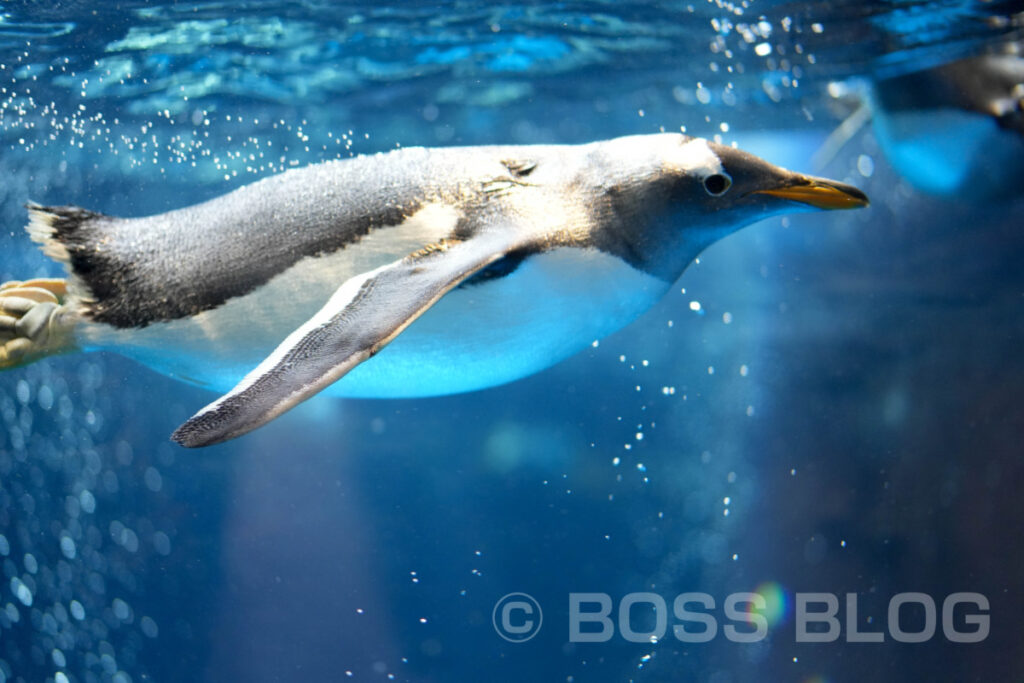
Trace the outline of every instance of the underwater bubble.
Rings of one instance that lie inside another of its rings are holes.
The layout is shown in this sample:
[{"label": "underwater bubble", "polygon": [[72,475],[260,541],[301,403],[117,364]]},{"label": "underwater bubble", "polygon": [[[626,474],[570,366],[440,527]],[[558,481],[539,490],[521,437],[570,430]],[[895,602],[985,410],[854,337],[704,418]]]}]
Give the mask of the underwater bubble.
[{"label": "underwater bubble", "polygon": [[871,156],[861,154],[857,160],[857,167],[858,171],[863,177],[868,178],[872,176],[874,171],[874,162]]},{"label": "underwater bubble", "polygon": [[59,623],[63,625],[67,624],[68,620],[68,614],[67,610],[62,603],[56,603],[53,607],[53,611],[54,617]]},{"label": "underwater bubble", "polygon": [[18,577],[12,577],[10,583],[11,591],[19,601],[26,606],[32,606],[33,602],[33,596],[31,591],[27,585]]},{"label": "underwater bubble", "polygon": [[119,464],[126,466],[131,465],[134,455],[134,453],[131,445],[127,442],[122,440],[118,442],[115,448],[115,456]]},{"label": "underwater bubble", "polygon": [[88,514],[95,512],[95,499],[92,493],[86,489],[79,494],[79,501],[82,510]]},{"label": "underwater bubble", "polygon": [[69,495],[65,500],[65,511],[69,518],[73,519],[77,519],[81,511],[81,504],[77,497]]},{"label": "underwater bubble", "polygon": [[16,451],[23,451],[25,447],[25,439],[23,431],[18,426],[11,426],[8,432],[9,437],[12,449]]},{"label": "underwater bubble", "polygon": [[17,400],[24,405],[28,403],[31,397],[31,389],[29,383],[23,379],[18,381],[15,393]]},{"label": "underwater bubble", "polygon": [[[102,469],[102,462],[99,455],[96,451],[90,449],[84,453],[85,464],[85,468],[91,475],[98,475]],[[83,510],[85,505],[83,500]]]},{"label": "underwater bubble", "polygon": [[170,554],[171,550],[171,542],[169,536],[160,530],[153,535],[153,544],[156,551],[160,554],[166,556]]},{"label": "underwater bubble", "polygon": [[72,617],[77,620],[80,621],[84,620],[85,616],[85,611],[83,606],[80,602],[76,600],[72,600],[70,604],[69,610]]},{"label": "underwater bubble", "polygon": [[144,481],[147,487],[154,492],[159,492],[162,487],[162,478],[158,470],[151,466],[145,470],[144,477]]},{"label": "underwater bubble", "polygon": [[16,607],[13,603],[7,603],[4,609],[5,615],[9,621],[13,623],[17,623],[20,619],[20,613]]},{"label": "underwater bubble", "polygon": [[65,420],[70,419],[73,413],[73,401],[66,395],[61,395],[57,402],[58,408],[58,413],[59,417]]},{"label": "underwater bubble", "polygon": [[39,390],[37,397],[37,401],[40,407],[45,411],[49,411],[52,407],[54,403],[54,395],[52,389],[47,385],[43,385]]},{"label": "underwater bubble", "polygon": [[[117,671],[117,663],[115,658],[109,653],[103,653],[99,658],[99,665],[107,674],[113,676]],[[102,643],[101,645],[105,644],[109,647],[109,643]]]},{"label": "underwater bubble", "polygon": [[131,528],[124,528],[119,535],[118,542],[127,550],[133,553],[138,550],[139,543],[137,534]]},{"label": "underwater bubble", "polygon": [[[39,625],[39,630],[44,633],[52,636],[58,634],[58,622],[54,615],[49,612],[44,613],[40,624]],[[33,621],[36,618],[36,614],[33,614]]]},{"label": "underwater bubble", "polygon": [[115,598],[112,603],[112,608],[115,616],[122,621],[129,621],[132,615],[131,608],[126,602],[119,598]]},{"label": "underwater bubble", "polygon": [[10,546],[8,541],[6,537],[2,534],[0,534],[0,555],[5,556],[9,554],[10,550]]},{"label": "underwater bubble", "polygon": [[140,629],[144,635],[150,638],[155,638],[158,636],[159,630],[155,621],[150,616],[144,616],[140,622]]}]

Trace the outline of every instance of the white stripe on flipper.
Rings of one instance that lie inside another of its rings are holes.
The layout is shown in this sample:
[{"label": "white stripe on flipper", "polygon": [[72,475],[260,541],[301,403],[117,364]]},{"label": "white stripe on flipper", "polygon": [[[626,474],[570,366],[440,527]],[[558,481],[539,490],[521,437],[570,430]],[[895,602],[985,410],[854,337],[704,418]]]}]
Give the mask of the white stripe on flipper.
[{"label": "white stripe on flipper", "polygon": [[328,322],[337,314],[351,304],[365,283],[394,264],[387,264],[374,270],[351,278],[341,286],[315,315],[291,333],[285,339],[269,356],[243,378],[235,388],[215,401],[198,411],[193,419],[216,409],[229,399],[245,391],[271,370],[276,367],[295,345],[313,330]]}]

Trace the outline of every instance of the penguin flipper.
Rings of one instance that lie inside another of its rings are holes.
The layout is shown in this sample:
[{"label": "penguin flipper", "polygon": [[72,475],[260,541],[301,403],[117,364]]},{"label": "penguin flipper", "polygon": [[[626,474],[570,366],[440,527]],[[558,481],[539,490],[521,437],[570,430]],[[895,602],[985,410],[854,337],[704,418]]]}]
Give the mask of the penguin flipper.
[{"label": "penguin flipper", "polygon": [[219,443],[242,435],[266,423],[327,387],[379,351],[446,293],[484,268],[524,245],[516,243],[507,236],[493,232],[463,241],[446,241],[426,247],[395,262],[348,279],[316,315],[293,332],[255,369],[227,394],[204,408],[177,429],[170,438],[185,447],[199,447]]}]

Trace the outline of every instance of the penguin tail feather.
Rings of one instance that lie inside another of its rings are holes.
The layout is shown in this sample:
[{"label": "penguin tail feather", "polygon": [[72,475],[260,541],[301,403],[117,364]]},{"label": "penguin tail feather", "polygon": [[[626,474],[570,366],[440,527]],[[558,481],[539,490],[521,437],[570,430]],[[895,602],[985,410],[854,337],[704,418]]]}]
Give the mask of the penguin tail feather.
[{"label": "penguin tail feather", "polygon": [[28,201],[29,222],[26,229],[31,239],[40,245],[44,254],[64,264],[69,274],[68,291],[70,300],[77,301],[79,313],[88,313],[97,299],[88,283],[92,272],[100,269],[97,260],[101,259],[99,246],[107,240],[105,226],[112,220],[109,216],[74,206],[45,206]]},{"label": "penguin tail feather", "polygon": [[89,223],[106,216],[75,206],[44,206],[30,201],[26,206],[29,212],[29,221],[27,228],[30,238],[41,245],[45,254],[65,264],[71,264],[71,251],[77,246],[89,241]]}]

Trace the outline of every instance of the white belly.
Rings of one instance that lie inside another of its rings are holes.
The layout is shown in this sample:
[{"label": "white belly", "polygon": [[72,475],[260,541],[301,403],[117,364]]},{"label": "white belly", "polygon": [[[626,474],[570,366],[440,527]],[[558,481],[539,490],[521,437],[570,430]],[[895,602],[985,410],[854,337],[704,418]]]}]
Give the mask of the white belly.
[{"label": "white belly", "polygon": [[[451,291],[375,357],[362,364],[326,390],[327,394],[358,397],[419,397],[464,392],[509,382],[551,366],[630,322],[662,297],[669,285],[599,251],[564,248],[526,259],[511,275]],[[85,332],[86,344],[96,348],[110,348],[176,378],[225,393],[277,346],[290,332],[315,313],[337,287],[350,275],[339,261],[332,269],[329,256],[314,267],[303,266],[303,272],[285,273],[259,293],[252,294],[186,320],[157,324],[140,330],[112,331],[96,327]]]}]

